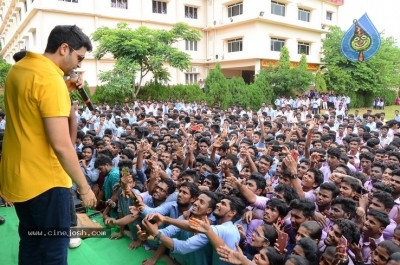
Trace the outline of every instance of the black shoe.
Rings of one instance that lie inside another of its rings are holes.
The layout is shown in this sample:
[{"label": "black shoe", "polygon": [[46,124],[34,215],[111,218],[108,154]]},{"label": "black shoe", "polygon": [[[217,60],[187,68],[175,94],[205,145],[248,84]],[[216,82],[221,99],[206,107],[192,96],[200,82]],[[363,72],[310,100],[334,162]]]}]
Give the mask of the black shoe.
[{"label": "black shoe", "polygon": [[4,224],[5,223],[5,219],[1,216],[0,217],[0,225]]}]

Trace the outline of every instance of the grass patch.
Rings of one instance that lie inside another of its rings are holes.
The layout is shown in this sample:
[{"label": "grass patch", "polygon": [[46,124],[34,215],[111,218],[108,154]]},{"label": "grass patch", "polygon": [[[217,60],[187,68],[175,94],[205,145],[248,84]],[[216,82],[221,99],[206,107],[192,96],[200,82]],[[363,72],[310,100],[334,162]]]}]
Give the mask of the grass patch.
[{"label": "grass patch", "polygon": [[377,113],[381,113],[384,112],[385,114],[385,118],[386,120],[390,120],[394,119],[395,114],[395,110],[399,110],[400,112],[400,105],[393,105],[391,106],[385,106],[385,109],[381,110],[376,110],[371,107],[369,108],[357,108],[351,109],[349,110],[349,114],[354,114],[356,109],[360,111],[359,112],[361,116],[369,110],[373,110],[372,111],[373,114]]}]

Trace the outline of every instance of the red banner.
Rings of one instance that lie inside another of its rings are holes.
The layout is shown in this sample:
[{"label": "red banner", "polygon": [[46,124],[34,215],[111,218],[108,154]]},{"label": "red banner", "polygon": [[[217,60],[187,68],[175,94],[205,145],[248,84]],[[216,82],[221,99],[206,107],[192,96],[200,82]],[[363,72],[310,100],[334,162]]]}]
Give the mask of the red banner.
[{"label": "red banner", "polygon": [[343,5],[344,4],[344,0],[323,0],[326,2],[337,5]]}]

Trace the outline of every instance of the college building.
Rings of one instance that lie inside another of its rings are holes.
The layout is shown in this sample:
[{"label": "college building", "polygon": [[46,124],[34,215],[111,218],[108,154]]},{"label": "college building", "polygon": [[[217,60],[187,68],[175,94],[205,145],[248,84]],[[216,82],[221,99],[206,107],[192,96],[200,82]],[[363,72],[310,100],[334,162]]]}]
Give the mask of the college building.
[{"label": "college building", "polygon": [[[115,28],[118,22],[125,21],[133,28],[144,26],[155,29],[170,29],[176,22],[185,22],[202,33],[202,39],[197,42],[180,42],[176,44],[179,49],[190,54],[193,66],[186,72],[170,67],[171,84],[196,83],[207,76],[208,71],[214,68],[218,61],[226,78],[242,76],[246,82],[250,82],[261,68],[276,64],[279,58],[281,48],[285,46],[289,49],[292,65],[296,66],[300,60],[301,54],[306,53],[309,71],[315,71],[319,68],[323,34],[327,33],[329,26],[338,24],[338,13],[345,0],[176,0],[0,0],[0,42],[2,49],[0,54],[8,63],[13,63],[12,55],[22,49],[43,54],[50,31],[57,25],[76,25],[89,36],[98,28],[104,26]],[[111,56],[97,60],[88,52],[80,70],[91,88],[101,84],[97,77],[100,72],[112,69],[114,61]],[[93,43],[95,49],[97,43]]]}]

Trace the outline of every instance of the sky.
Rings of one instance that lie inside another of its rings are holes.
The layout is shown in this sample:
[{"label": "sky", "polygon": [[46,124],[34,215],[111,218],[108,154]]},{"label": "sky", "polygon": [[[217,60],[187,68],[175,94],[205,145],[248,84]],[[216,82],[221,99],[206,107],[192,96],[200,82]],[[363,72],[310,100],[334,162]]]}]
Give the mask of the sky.
[{"label": "sky", "polygon": [[400,0],[344,0],[344,5],[339,8],[338,24],[342,29],[347,31],[347,29],[351,26],[354,19],[358,19],[365,13],[367,13],[373,23],[378,30],[380,32],[384,31],[386,37],[393,36],[397,41],[397,45],[400,46]]}]

